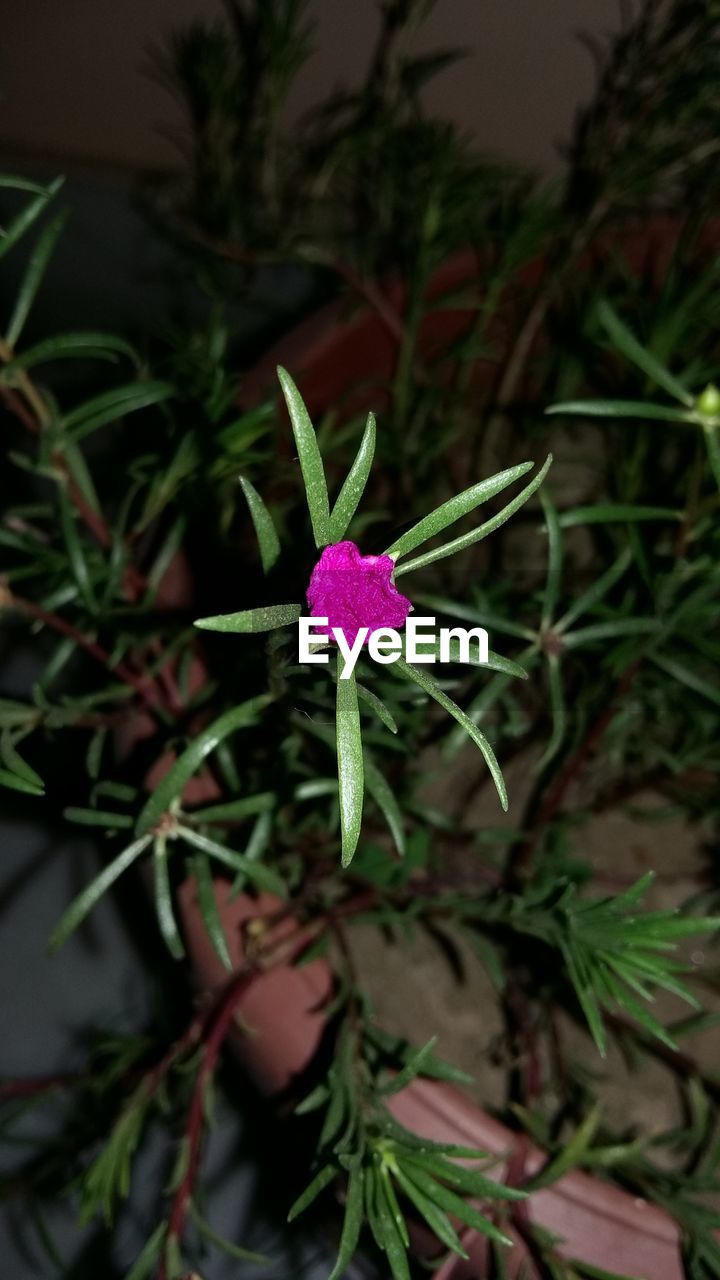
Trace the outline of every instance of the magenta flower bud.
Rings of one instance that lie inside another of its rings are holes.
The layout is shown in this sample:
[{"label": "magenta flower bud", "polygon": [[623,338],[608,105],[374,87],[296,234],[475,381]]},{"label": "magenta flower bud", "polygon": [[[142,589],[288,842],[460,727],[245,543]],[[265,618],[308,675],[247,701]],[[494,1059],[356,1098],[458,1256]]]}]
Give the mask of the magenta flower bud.
[{"label": "magenta flower bud", "polygon": [[315,628],[330,635],[333,628],[341,628],[346,642],[353,643],[360,628],[369,627],[369,634],[382,627],[399,628],[404,624],[412,606],[410,601],[397,590],[391,579],[395,561],[388,555],[362,555],[354,542],[344,541],[325,547],[312,573],[307,593],[307,601],[313,617],[328,617],[328,626]]}]

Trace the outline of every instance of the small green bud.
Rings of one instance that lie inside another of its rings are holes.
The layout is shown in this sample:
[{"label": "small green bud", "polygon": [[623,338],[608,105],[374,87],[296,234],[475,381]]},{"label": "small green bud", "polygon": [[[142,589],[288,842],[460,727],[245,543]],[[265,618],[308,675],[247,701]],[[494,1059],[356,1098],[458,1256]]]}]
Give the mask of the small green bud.
[{"label": "small green bud", "polygon": [[697,398],[695,404],[696,411],[701,417],[710,419],[720,417],[720,391],[714,384],[709,383]]}]

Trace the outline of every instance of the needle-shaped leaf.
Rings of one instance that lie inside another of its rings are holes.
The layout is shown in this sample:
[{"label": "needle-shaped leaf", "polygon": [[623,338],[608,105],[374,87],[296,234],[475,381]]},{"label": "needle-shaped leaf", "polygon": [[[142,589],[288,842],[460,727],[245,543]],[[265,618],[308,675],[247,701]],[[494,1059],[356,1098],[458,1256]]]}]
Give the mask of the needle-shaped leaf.
[{"label": "needle-shaped leaf", "polygon": [[2,380],[6,382],[11,381],[15,373],[52,360],[70,358],[89,358],[115,360],[122,354],[137,364],[138,358],[133,348],[125,341],[113,335],[99,332],[73,332],[40,342],[16,356],[6,364],[2,372]]},{"label": "needle-shaped leaf", "polygon": [[624,575],[632,560],[632,552],[630,548],[625,548],[609,568],[592,583],[589,588],[576,599],[568,610],[554,625],[554,630],[561,635],[570,625],[606,596],[615,584]]},{"label": "needle-shaped leaf", "polygon": [[686,405],[692,407],[693,397],[679,379],[672,375],[650,351],[642,345],[628,327],[620,319],[608,302],[603,300],[598,305],[598,317],[614,345],[624,356],[642,370],[653,383],[662,387],[674,398]]},{"label": "needle-shaped leaf", "polygon": [[708,459],[714,479],[719,490],[720,490],[720,428],[714,426],[705,428],[704,434]]},{"label": "needle-shaped leaf", "polygon": [[118,387],[94,397],[63,416],[60,423],[61,429],[77,441],[94,431],[131,413],[167,400],[174,395],[174,388],[170,383],[154,380],[139,380]]},{"label": "needle-shaped leaf", "polygon": [[372,709],[380,720],[393,734],[397,734],[398,728],[397,723],[385,703],[372,692],[363,685],[357,684],[357,689],[358,697]]},{"label": "needle-shaped leaf", "polygon": [[196,881],[198,905],[213,948],[224,966],[231,971],[233,967],[215,895],[213,879],[207,856],[198,853],[191,860],[191,869]]},{"label": "needle-shaped leaf", "polygon": [[413,681],[449,712],[480,750],[485,760],[494,782],[503,809],[507,811],[508,805],[507,793],[501,770],[492,748],[487,739],[465,713],[440,687],[428,673],[407,663],[403,658],[398,658],[390,669]]},{"label": "needle-shaped leaf", "polygon": [[498,513],[473,530],[433,550],[397,566],[395,573],[396,578],[407,572],[420,568],[465,549],[488,536],[503,524],[532,497],[542,483],[552,462],[552,455],[548,455],[544,465],[528,484]]},{"label": "needle-shaped leaf", "polygon": [[151,842],[152,836],[148,834],[139,838],[118,854],[67,908],[51,935],[49,944],[52,951],[60,947],[84,919],[107,890],[132,864],[141,855]]},{"label": "needle-shaped leaf", "polygon": [[365,772],[365,782],[369,793],[384,816],[399,854],[404,857],[405,851],[405,835],[401,810],[395,797],[383,774],[370,760],[366,759],[364,764]]},{"label": "needle-shaped leaf", "polygon": [[329,542],[334,543],[342,540],[362,497],[373,462],[376,442],[376,426],[374,414],[369,413],[360,447],[331,513],[329,523]]},{"label": "needle-shaped leaf", "polygon": [[372,1178],[370,1209],[370,1219],[374,1224],[373,1233],[387,1257],[394,1280],[410,1280],[410,1274],[404,1235],[393,1214],[388,1203],[387,1190],[389,1178],[383,1178],[378,1170],[374,1167],[366,1173],[366,1178]]},{"label": "needle-shaped leaf", "polygon": [[181,824],[177,829],[178,836],[188,844],[213,858],[266,891],[274,893],[284,897],[286,892],[284,881],[275,870],[265,864],[226,846]]},{"label": "needle-shaped leaf", "polygon": [[273,519],[267,507],[252,483],[241,475],[239,481],[249,509],[256,535],[264,573],[268,573],[276,562],[280,553],[280,543]]},{"label": "needle-shaped leaf", "polygon": [[687,411],[643,401],[599,399],[595,400],[576,400],[557,403],[545,409],[546,415],[566,415],[623,419],[654,420],[687,423],[688,419]]},{"label": "needle-shaped leaf", "polygon": [[290,417],[305,487],[307,504],[316,545],[319,549],[330,542],[329,525],[329,500],[324,468],[314,428],[297,387],[285,369],[278,367],[278,376]]},{"label": "needle-shaped leaf", "polygon": [[328,1280],[340,1280],[355,1254],[363,1221],[364,1184],[365,1170],[361,1167],[350,1170],[343,1223],[337,1259]]},{"label": "needle-shaped leaf", "polygon": [[211,630],[226,633],[251,634],[264,632],[292,624],[298,620],[302,613],[302,606],[298,604],[281,605],[261,607],[224,615],[212,616],[195,620],[194,625],[197,629]]},{"label": "needle-shaped leaf", "polygon": [[405,1173],[419,1190],[437,1206],[478,1231],[490,1239],[509,1246],[513,1242],[491,1222],[488,1218],[481,1214],[471,1205],[427,1174],[416,1167],[405,1165]]},{"label": "needle-shaped leaf", "polygon": [[64,485],[61,483],[58,490],[58,499],[60,511],[60,522],[72,575],[88,610],[94,612],[97,606],[93,591],[87,562],[81,539],[77,527],[75,511],[71,504]]},{"label": "needle-shaped leaf", "polygon": [[288,1213],[287,1221],[291,1222],[304,1211],[333,1180],[337,1175],[337,1171],[334,1165],[328,1164],[318,1172],[307,1187],[292,1205]]},{"label": "needle-shaped leaf", "polygon": [[550,737],[545,749],[535,767],[537,772],[541,772],[554,757],[562,745],[565,736],[567,719],[560,658],[557,654],[551,653],[548,657],[548,667],[550,702],[552,729]]},{"label": "needle-shaped leaf", "polygon": [[436,1153],[411,1150],[403,1154],[403,1165],[417,1166],[429,1174],[464,1194],[485,1199],[520,1200],[527,1198],[527,1192],[518,1188],[509,1187],[493,1180],[478,1171],[461,1166]]},{"label": "needle-shaped leaf", "polygon": [[124,1280],[148,1280],[160,1256],[167,1231],[167,1223],[162,1221],[147,1241],[130,1270],[124,1277]]},{"label": "needle-shaped leaf", "polygon": [[203,762],[229,734],[255,723],[260,713],[272,701],[268,695],[261,695],[242,704],[221,715],[197,736],[175,762],[148,799],[138,818],[137,829],[139,836],[149,831],[170,808],[172,802],[181,796],[184,787]]},{"label": "needle-shaped leaf", "polygon": [[[43,781],[36,771],[21,757],[16,748],[17,736],[12,735],[11,731],[5,730],[0,736],[0,758],[12,777],[16,779],[14,789],[39,796],[44,794],[44,785]],[[24,785],[16,785],[20,781]]]},{"label": "needle-shaped leaf", "polygon": [[643,521],[682,521],[683,511],[670,508],[631,504],[599,503],[591,506],[581,506],[562,512],[559,516],[560,528],[566,529],[589,524],[606,523],[619,523]]},{"label": "needle-shaped leaf", "polygon": [[159,930],[173,958],[180,959],[184,956],[185,951],[175,917],[171,886],[169,876],[167,840],[165,836],[161,834],[155,837],[153,849],[154,895]]},{"label": "needle-shaped leaf", "polygon": [[62,210],[50,221],[41,233],[29,260],[18,291],[15,303],[6,332],[6,342],[12,349],[19,338],[33,303],[55,245],[67,219],[67,210]]},{"label": "needle-shaped leaf", "polygon": [[38,193],[35,199],[27,203],[24,207],[0,234],[0,257],[4,256],[21,238],[37,220],[42,214],[50,201],[63,184],[63,178],[57,178],[46,188],[38,188],[31,185],[18,186],[19,180],[11,180],[3,185],[11,186],[16,189],[33,190]]},{"label": "needle-shaped leaf", "polygon": [[433,1037],[419,1048],[413,1051],[407,1059],[402,1069],[386,1084],[378,1089],[381,1094],[387,1096],[395,1094],[403,1090],[417,1075],[422,1074],[425,1059],[431,1055],[437,1042],[437,1035]]},{"label": "needle-shaped leaf", "polygon": [[526,462],[497,474],[476,484],[445,502],[407,531],[386,549],[385,553],[397,560],[475,509],[532,469],[532,462]]},{"label": "needle-shaped leaf", "polygon": [[354,671],[344,680],[340,675],[344,662],[339,652],[337,659],[336,708],[336,742],[338,766],[339,799],[341,830],[341,859],[343,867],[348,867],[355,853],[361,829],[364,788],[363,756],[358,698]]},{"label": "needle-shaped leaf", "polygon": [[548,566],[543,601],[541,625],[543,629],[547,628],[555,614],[560,588],[563,558],[563,540],[556,507],[546,492],[541,492],[540,497],[545,518],[548,542]]},{"label": "needle-shaped leaf", "polygon": [[130,814],[120,813],[110,811],[70,806],[63,811],[63,816],[69,821],[84,825],[101,826],[107,829],[117,830],[131,827],[133,823],[133,818]]},{"label": "needle-shaped leaf", "polygon": [[39,788],[19,775],[6,769],[0,768],[0,785],[19,792],[35,796],[39,796],[44,794],[44,788]]},{"label": "needle-shaped leaf", "polygon": [[262,792],[251,796],[246,796],[236,800],[193,810],[186,814],[186,819],[191,819],[195,822],[206,823],[239,821],[247,817],[268,811],[274,806],[276,796],[271,792]]},{"label": "needle-shaped leaf", "polygon": [[468,1259],[468,1255],[444,1211],[416,1186],[415,1182],[404,1171],[400,1164],[395,1171],[395,1175],[405,1194],[415,1207],[433,1232],[442,1243],[453,1252],[464,1259]]}]

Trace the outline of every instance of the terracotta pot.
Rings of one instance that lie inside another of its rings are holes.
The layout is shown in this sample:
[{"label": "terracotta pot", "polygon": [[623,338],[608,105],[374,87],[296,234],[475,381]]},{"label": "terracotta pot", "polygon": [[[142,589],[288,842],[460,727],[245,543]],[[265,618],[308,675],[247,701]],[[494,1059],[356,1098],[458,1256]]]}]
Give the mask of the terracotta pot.
[{"label": "terracotta pot", "polygon": [[[342,419],[362,410],[383,408],[398,354],[398,337],[377,309],[340,299],[324,307],[287,334],[253,368],[243,374],[239,395],[239,406],[247,410],[277,393],[276,365],[286,365],[299,383],[311,416],[332,410]],[[632,273],[643,277],[651,288],[660,288],[684,225],[682,219],[656,214],[650,218],[630,220],[598,234],[578,260],[577,271],[594,271],[621,256]],[[418,346],[420,357],[431,361],[469,329],[475,312],[460,300],[454,306],[451,299],[466,289],[481,297],[486,266],[477,252],[464,251],[447,261],[434,275],[426,294],[426,310],[419,332]],[[537,257],[520,267],[499,306],[499,312],[518,288],[532,291],[541,281],[548,267],[544,259]],[[406,290],[397,279],[382,286],[382,298],[402,326]],[[473,386],[488,391],[499,373],[497,361],[478,360],[473,369]],[[710,220],[698,240],[698,252],[712,257],[720,247],[720,220]],[[496,335],[501,349],[507,337],[503,325],[490,323],[490,336]]]},{"label": "terracotta pot", "polygon": [[[655,1206],[585,1173],[573,1171],[554,1184],[533,1194],[525,1207],[528,1219],[560,1237],[559,1253],[601,1268],[649,1280],[683,1280],[678,1229],[673,1219]],[[260,1089],[270,1095],[286,1090],[311,1061],[325,1028],[323,1006],[332,989],[332,973],[326,961],[319,959],[300,967],[287,962],[257,976],[239,1006],[233,1047]],[[440,1082],[417,1080],[388,1101],[397,1119],[412,1131],[435,1140],[473,1146],[501,1157],[490,1175],[503,1180],[520,1142],[524,1149],[524,1168],[529,1175],[538,1171],[546,1161],[543,1153],[474,1105],[460,1091]],[[180,907],[190,958],[202,989],[212,991],[227,982],[227,974],[212,948],[197,906],[195,883],[189,879],[180,890]],[[273,914],[283,903],[268,893],[253,899],[243,894],[231,899],[228,881],[216,881],[216,897],[234,965],[244,961],[248,923]],[[436,1273],[437,1280],[477,1280],[486,1274],[487,1252],[485,1239],[471,1230],[462,1235],[469,1262],[451,1256]],[[529,1259],[518,1235],[508,1268],[512,1278]],[[287,917],[275,930],[274,936],[287,938],[291,954],[294,923]],[[429,1252],[428,1237],[418,1236],[419,1250]]]}]

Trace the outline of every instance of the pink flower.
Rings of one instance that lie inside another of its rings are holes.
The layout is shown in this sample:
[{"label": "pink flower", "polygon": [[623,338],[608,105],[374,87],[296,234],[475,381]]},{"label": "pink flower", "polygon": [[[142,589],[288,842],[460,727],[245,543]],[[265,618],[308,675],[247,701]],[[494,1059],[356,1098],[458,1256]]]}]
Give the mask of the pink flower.
[{"label": "pink flower", "polygon": [[391,579],[395,561],[388,555],[363,556],[352,541],[344,541],[325,547],[312,573],[306,599],[313,617],[328,617],[327,627],[315,629],[331,635],[332,627],[341,628],[347,643],[353,643],[361,627],[368,627],[370,632],[383,627],[397,628],[403,625],[412,607],[410,601],[398,592]]}]

